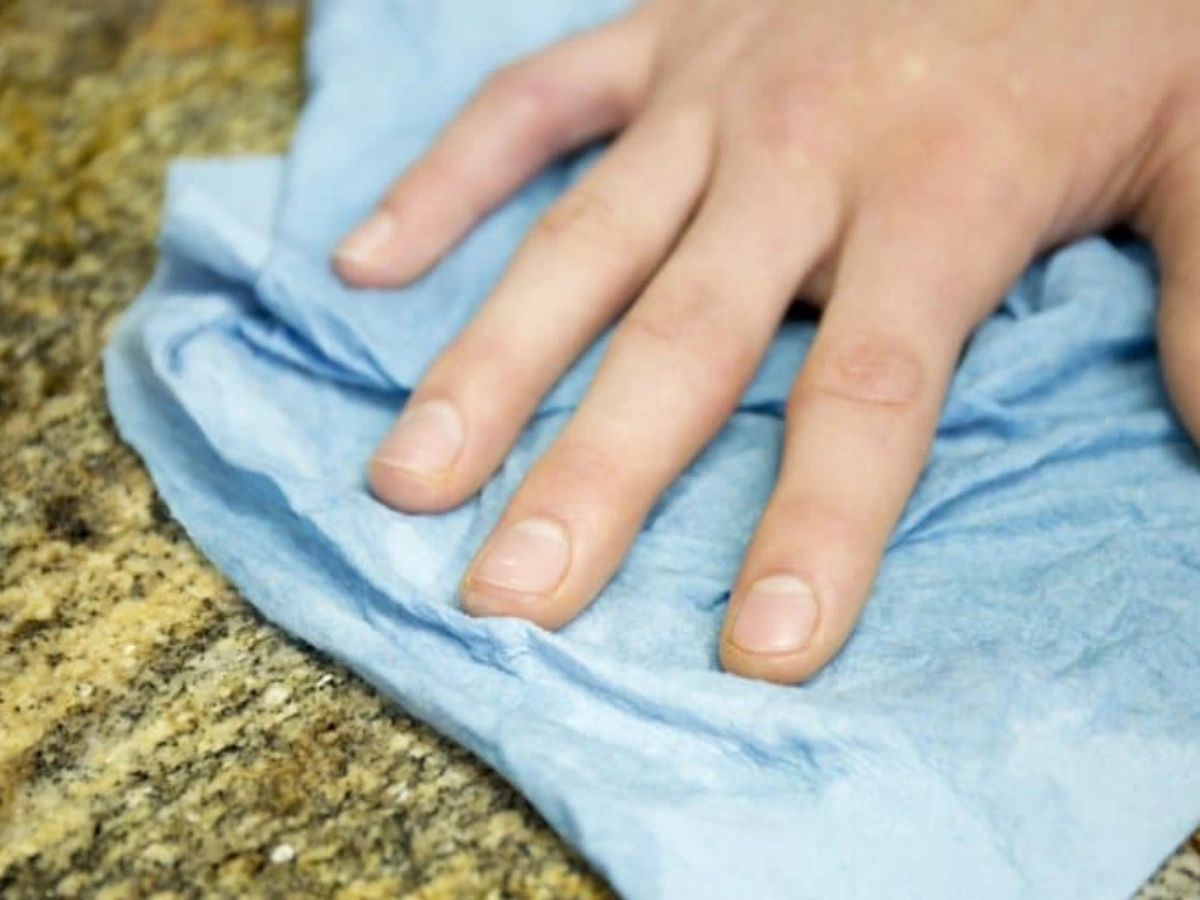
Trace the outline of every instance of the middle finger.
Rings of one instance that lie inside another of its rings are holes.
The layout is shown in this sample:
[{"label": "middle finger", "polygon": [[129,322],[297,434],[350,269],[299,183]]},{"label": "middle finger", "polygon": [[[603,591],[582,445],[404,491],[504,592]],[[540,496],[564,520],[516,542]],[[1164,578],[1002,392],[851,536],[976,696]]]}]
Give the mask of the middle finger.
[{"label": "middle finger", "polygon": [[476,614],[520,616],[554,628],[568,621],[602,589],[619,565],[652,503],[728,418],[761,359],[796,288],[831,246],[837,233],[838,209],[830,184],[816,172],[781,204],[778,183],[751,168],[726,165],[719,172],[693,226],[615,333],[594,382],[573,418],[528,475],[463,579],[462,592],[465,609]]}]

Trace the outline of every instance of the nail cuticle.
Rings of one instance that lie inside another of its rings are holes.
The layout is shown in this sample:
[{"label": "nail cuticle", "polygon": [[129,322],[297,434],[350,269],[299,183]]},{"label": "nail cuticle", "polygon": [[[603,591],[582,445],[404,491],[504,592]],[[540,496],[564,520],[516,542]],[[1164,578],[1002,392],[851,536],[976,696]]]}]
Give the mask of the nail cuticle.
[{"label": "nail cuticle", "polygon": [[371,459],[371,463],[413,474],[428,480],[448,477],[462,453],[466,436],[462,416],[453,404],[445,400],[436,399],[424,401],[405,410],[382,441]]},{"label": "nail cuticle", "polygon": [[494,597],[508,602],[509,598],[522,597],[532,602],[542,602],[556,591],[564,580],[570,564],[571,543],[566,528],[549,518],[530,517],[521,520],[492,535],[464,577],[464,594],[479,597]]},{"label": "nail cuticle", "polygon": [[759,579],[749,589],[739,605],[731,624],[729,636],[730,643],[745,653],[756,656],[784,656],[802,652],[811,646],[820,622],[820,605],[816,594],[806,582],[792,575],[775,575]]},{"label": "nail cuticle", "polygon": [[368,265],[373,265],[379,262],[379,254],[393,239],[396,229],[395,215],[385,210],[379,210],[372,214],[355,228],[335,251],[334,256],[339,260]]}]

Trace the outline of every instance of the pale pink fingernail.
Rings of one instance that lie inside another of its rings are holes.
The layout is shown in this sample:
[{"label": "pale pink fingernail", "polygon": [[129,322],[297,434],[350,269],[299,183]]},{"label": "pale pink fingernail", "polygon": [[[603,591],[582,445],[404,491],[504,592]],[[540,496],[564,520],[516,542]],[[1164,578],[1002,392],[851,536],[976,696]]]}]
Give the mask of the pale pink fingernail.
[{"label": "pale pink fingernail", "polygon": [[531,599],[547,596],[558,586],[567,570],[570,553],[569,537],[562,525],[548,519],[535,517],[521,520],[507,527],[491,539],[481,556],[470,571],[466,591],[472,601],[511,598],[514,594]]},{"label": "pale pink fingernail", "polygon": [[430,475],[449,468],[455,461],[464,443],[465,431],[462,419],[456,407],[448,401],[438,399],[421,402],[405,409],[375,451],[373,462],[408,470],[423,475]]},{"label": "pale pink fingernail", "polygon": [[817,623],[819,610],[814,592],[801,579],[788,575],[776,575],[763,578],[753,584],[737,612],[731,635],[733,642],[746,651],[757,654],[780,654],[803,650],[811,639]]},{"label": "pale pink fingernail", "polygon": [[335,256],[342,260],[372,265],[377,264],[382,260],[384,252],[391,242],[396,229],[395,217],[388,210],[379,210],[372,214],[355,228],[343,241],[335,252]]}]

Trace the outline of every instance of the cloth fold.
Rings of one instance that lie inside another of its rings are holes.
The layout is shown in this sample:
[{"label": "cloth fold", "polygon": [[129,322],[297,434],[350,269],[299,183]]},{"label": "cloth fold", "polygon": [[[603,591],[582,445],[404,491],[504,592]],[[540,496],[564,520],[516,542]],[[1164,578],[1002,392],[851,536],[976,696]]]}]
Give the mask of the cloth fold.
[{"label": "cloth fold", "polygon": [[1152,256],[1141,244],[1092,238],[1036,262],[972,340],[955,378],[928,466],[891,542],[865,616],[841,656],[810,684],[785,689],[720,673],[714,649],[729,585],[779,464],[783,398],[812,338],[811,324],[786,323],[729,424],[657,504],[615,580],[579,619],[555,634],[516,620],[471,620],[454,601],[456,578],[534,459],[560,429],[588,386],[603,339],[554,387],[497,475],[465,506],[440,516],[410,516],[384,508],[365,490],[364,464],[426,365],[479,305],[527,227],[600,151],[593,148],[549,169],[490,217],[421,282],[399,291],[351,291],[329,273],[329,250],[495,65],[617,12],[615,1],[514,0],[499,18],[486,0],[316,0],[306,50],[310,95],[288,156],[180,162],[170,172],[158,272],[118,325],[104,358],[109,400],[122,435],[141,453],[164,499],[198,545],[270,620],[353,668],[412,713],[470,748],[519,789],[627,898],[911,898],[1001,900],[1128,897],[1198,819],[1200,787],[1200,458],[1172,415],[1159,377],[1153,332],[1156,279]]}]

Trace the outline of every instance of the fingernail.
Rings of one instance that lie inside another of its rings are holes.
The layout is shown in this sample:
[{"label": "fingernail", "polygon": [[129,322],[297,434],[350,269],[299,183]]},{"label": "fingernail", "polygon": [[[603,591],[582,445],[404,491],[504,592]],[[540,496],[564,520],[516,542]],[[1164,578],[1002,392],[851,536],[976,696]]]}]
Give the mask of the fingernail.
[{"label": "fingernail", "polygon": [[429,400],[406,408],[377,448],[374,457],[375,462],[408,470],[423,475],[433,474],[452,466],[464,443],[464,428],[461,416],[454,405],[444,400]]},{"label": "fingernail", "polygon": [[803,650],[810,641],[818,619],[818,606],[813,591],[800,579],[787,575],[776,575],[761,579],[753,585],[740,607],[732,629],[732,641],[748,652],[759,654],[779,654]]},{"label": "fingernail", "polygon": [[340,259],[363,263],[372,264],[379,262],[382,252],[388,245],[395,230],[394,216],[386,210],[379,210],[372,214],[355,228],[342,242],[335,252],[335,256]]},{"label": "fingernail", "polygon": [[493,538],[470,572],[467,591],[473,598],[479,596],[486,600],[498,589],[497,598],[504,599],[514,594],[532,598],[540,598],[552,592],[562,580],[568,566],[570,551],[568,537],[562,526],[546,518],[527,518],[509,526]]}]

